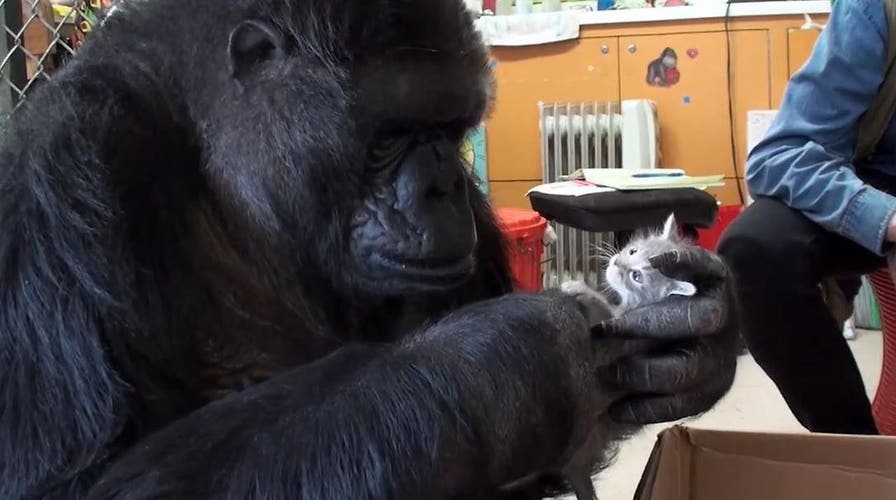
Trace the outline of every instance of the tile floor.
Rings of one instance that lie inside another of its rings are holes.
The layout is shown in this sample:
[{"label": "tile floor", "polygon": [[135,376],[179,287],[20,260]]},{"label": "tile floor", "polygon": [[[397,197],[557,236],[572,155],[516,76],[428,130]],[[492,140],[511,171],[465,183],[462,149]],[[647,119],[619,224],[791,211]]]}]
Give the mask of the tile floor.
[{"label": "tile floor", "polygon": [[[742,356],[739,361],[738,371],[732,390],[714,409],[698,418],[686,421],[689,426],[727,430],[805,432],[792,415],[771,381],[750,356]],[[650,452],[655,442],[656,434],[670,424],[649,426],[636,436],[623,444],[616,462],[595,479],[599,500],[631,500]],[[881,332],[859,330],[857,339],[850,342],[866,383],[867,390],[872,397],[877,387],[882,358]]]}]

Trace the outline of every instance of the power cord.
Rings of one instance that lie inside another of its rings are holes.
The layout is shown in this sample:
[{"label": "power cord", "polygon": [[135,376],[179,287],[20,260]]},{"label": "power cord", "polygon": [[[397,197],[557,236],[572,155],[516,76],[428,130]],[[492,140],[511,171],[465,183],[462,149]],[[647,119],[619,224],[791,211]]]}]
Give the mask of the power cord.
[{"label": "power cord", "polygon": [[739,196],[742,204],[746,202],[739,173],[736,140],[735,106],[734,102],[732,56],[731,43],[730,18],[730,12],[732,4],[736,0],[727,0],[724,21],[724,27],[726,43],[726,75],[729,123],[731,131],[729,144],[731,149],[736,183]]}]

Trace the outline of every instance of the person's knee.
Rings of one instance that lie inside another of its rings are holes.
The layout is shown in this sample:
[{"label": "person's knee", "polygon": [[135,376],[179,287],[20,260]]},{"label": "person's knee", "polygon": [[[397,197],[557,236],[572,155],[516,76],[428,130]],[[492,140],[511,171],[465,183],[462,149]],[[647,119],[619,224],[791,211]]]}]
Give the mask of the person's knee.
[{"label": "person's knee", "polygon": [[799,220],[801,216],[777,202],[764,201],[761,205],[752,205],[727,228],[720,241],[718,249],[719,254],[740,278],[749,280],[783,276],[806,271],[809,258],[808,238],[799,237],[796,233],[802,232],[799,227],[809,221]]},{"label": "person's knee", "polygon": [[764,227],[744,223],[744,221],[737,219],[729,227],[722,236],[718,248],[718,253],[737,274],[742,274],[746,272],[761,272],[764,267],[764,263],[768,263],[770,257],[779,257],[788,250],[782,247],[775,234]]}]

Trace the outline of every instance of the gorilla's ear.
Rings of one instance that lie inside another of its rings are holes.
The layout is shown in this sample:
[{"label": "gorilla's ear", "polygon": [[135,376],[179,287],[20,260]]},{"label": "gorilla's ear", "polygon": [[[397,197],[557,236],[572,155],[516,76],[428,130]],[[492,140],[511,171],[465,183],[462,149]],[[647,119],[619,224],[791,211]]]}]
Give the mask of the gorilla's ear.
[{"label": "gorilla's ear", "polygon": [[247,20],[239,24],[231,33],[229,39],[229,61],[231,76],[239,76],[250,70],[259,63],[285,56],[285,41],[283,37],[275,27],[265,22],[253,20]]}]

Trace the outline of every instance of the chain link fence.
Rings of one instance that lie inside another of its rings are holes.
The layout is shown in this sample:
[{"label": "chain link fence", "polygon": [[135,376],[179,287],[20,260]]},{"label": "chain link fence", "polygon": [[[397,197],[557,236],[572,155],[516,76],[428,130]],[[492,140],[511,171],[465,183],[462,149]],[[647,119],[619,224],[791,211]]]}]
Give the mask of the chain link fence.
[{"label": "chain link fence", "polygon": [[3,36],[0,40],[0,115],[0,119],[4,118],[26,99],[29,92],[48,79],[68,61],[112,7],[116,0],[0,0],[0,21],[4,27]]}]

